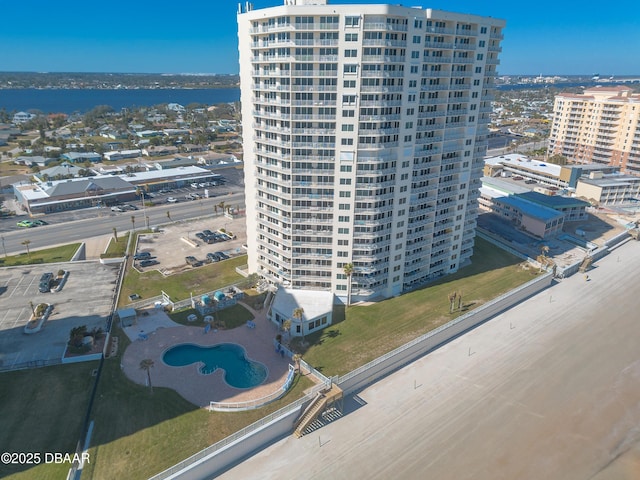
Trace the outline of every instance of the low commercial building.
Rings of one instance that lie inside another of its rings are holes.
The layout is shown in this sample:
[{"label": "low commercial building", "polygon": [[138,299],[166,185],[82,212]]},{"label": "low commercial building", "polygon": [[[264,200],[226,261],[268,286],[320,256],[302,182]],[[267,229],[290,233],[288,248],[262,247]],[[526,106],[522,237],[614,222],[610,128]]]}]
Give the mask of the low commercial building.
[{"label": "low commercial building", "polygon": [[212,173],[211,171],[197,166],[184,166],[186,167],[168,168],[164,168],[160,170],[153,170],[129,173],[121,175],[127,182],[148,192],[152,192],[167,188],[179,188],[188,186],[192,183],[206,183],[217,182],[221,180],[221,175]]},{"label": "low commercial building", "polygon": [[551,208],[535,203],[520,196],[524,194],[508,194],[502,189],[497,189],[483,183],[480,192],[480,209],[498,214],[505,221],[512,223],[514,227],[534,237],[542,239],[550,237],[561,231],[564,223],[564,214]]},{"label": "low commercial building", "polygon": [[590,206],[589,202],[577,198],[558,195],[547,195],[535,191],[517,194],[516,196],[527,201],[529,201],[541,206],[552,209],[563,214],[564,218],[564,222],[583,221],[588,218],[588,214],[586,208]]},{"label": "low commercial building", "polygon": [[606,205],[610,206],[614,205],[637,204],[640,200],[640,177],[631,175],[617,174],[602,175],[600,172],[591,174],[588,178],[582,178],[578,181],[575,193],[577,197],[583,198],[600,205]]},{"label": "low commercial building", "polygon": [[586,164],[557,165],[544,161],[535,160],[520,154],[508,154],[485,159],[484,175],[488,177],[503,177],[521,180],[531,184],[535,183],[546,186],[556,187],[560,189],[572,189],[576,188],[578,180],[595,172],[600,172],[607,174],[619,172],[620,168],[615,166],[594,163]]},{"label": "low commercial building", "polygon": [[513,223],[522,230],[538,238],[546,238],[552,236],[561,230],[565,222],[582,221],[587,219],[588,215],[586,208],[591,204],[581,199],[559,195],[548,195],[530,190],[523,186],[499,178],[483,177],[480,191],[479,204],[480,209],[488,212],[492,212]]},{"label": "low commercial building", "polygon": [[188,186],[193,183],[206,183],[219,182],[223,177],[206,169],[194,166],[160,170],[155,170],[117,175],[101,175],[85,178],[73,178],[57,181],[42,181],[38,183],[21,183],[12,185],[14,194],[17,200],[28,213],[49,213],[66,210],[100,206],[107,206],[123,202],[128,202],[136,199],[140,191],[152,192],[167,188],[178,188]]},{"label": "low commercial building", "polygon": [[136,187],[117,176],[94,177],[56,181],[50,181],[34,184],[14,184],[13,188],[16,199],[30,214],[41,213],[51,213],[60,211],[114,204],[123,201],[129,201],[136,198]]}]

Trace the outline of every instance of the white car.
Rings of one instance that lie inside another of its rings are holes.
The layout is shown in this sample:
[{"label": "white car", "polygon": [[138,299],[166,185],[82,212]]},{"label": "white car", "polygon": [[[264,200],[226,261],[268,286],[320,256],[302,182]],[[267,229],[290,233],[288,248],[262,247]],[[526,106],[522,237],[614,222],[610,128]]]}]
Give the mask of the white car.
[{"label": "white car", "polygon": [[171,203],[175,203],[179,201],[176,198],[172,197],[168,197],[167,200],[167,202]]}]

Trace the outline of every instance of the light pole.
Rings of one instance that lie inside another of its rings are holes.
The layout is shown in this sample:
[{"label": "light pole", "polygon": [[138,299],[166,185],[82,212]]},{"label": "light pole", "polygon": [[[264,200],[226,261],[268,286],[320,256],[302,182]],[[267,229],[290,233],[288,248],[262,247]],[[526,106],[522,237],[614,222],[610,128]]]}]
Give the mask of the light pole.
[{"label": "light pole", "polygon": [[145,219],[145,221],[146,229],[149,230],[149,218],[146,214],[146,207],[144,199],[145,197],[145,192],[143,191],[141,191],[141,198],[143,210],[143,215]]},{"label": "light pole", "polygon": [[5,245],[5,241],[4,236],[1,236],[2,245],[4,253],[4,257],[6,260],[7,255]]}]

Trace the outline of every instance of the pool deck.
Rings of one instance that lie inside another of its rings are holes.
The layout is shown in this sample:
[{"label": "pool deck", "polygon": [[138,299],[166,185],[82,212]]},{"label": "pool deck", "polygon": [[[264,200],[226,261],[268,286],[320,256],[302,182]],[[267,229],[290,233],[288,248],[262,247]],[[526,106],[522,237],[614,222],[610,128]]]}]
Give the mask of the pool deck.
[{"label": "pool deck", "polygon": [[[255,329],[244,326],[229,330],[209,331],[206,335],[203,328],[178,325],[169,327],[163,321],[155,331],[145,330],[147,340],[136,340],[127,348],[122,358],[121,366],[126,376],[138,384],[147,385],[147,373],[138,367],[143,359],[152,359],[155,365],[150,370],[152,386],[157,387],[167,387],[173,389],[190,402],[201,407],[209,407],[210,401],[223,402],[239,402],[259,399],[273,393],[282,387],[288,374],[290,359],[275,352],[273,340],[277,334],[277,328],[266,319],[266,313],[254,311],[242,304],[254,314]],[[242,346],[251,360],[259,361],[268,368],[268,378],[259,386],[247,389],[240,389],[229,386],[223,379],[224,373],[219,369],[208,375],[199,374],[200,363],[181,367],[172,367],[165,364],[162,359],[163,353],[174,345],[188,343],[203,346],[210,346],[223,343],[234,343]],[[166,315],[162,312],[158,312],[154,315]]]}]

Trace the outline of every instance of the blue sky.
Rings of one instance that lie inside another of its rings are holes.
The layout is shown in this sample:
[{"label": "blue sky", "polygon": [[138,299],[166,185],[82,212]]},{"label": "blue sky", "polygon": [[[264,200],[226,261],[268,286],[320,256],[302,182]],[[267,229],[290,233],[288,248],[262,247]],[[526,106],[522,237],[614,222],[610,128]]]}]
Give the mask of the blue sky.
[{"label": "blue sky", "polygon": [[[143,0],[111,0],[107,2],[23,0],[1,0],[0,5],[2,23],[0,30],[0,71],[183,73],[238,73],[236,12],[238,2],[231,0],[193,0],[185,3]],[[507,21],[499,74],[547,75],[562,74],[640,75],[640,2],[636,0],[620,0],[611,5],[574,0],[541,0],[526,2],[515,0],[499,0],[487,1],[457,0],[411,1],[404,4],[501,18]],[[254,9],[281,5],[283,0],[255,0]],[[329,3],[398,3],[397,1],[379,2],[368,0],[329,1]]]}]

